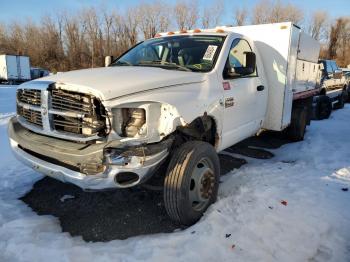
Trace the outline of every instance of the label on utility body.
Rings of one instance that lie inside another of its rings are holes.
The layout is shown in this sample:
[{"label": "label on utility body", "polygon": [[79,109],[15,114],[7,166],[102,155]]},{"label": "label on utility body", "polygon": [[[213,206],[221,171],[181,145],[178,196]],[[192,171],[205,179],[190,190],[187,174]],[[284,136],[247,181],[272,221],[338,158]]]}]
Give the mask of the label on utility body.
[{"label": "label on utility body", "polygon": [[232,97],[227,97],[229,98],[225,98],[225,108],[231,107],[234,106],[234,98]]}]

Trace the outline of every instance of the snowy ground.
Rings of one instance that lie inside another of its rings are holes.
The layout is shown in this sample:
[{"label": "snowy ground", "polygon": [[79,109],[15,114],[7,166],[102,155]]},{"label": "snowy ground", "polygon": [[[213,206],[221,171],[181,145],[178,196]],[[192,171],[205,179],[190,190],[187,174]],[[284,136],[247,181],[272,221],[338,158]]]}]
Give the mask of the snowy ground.
[{"label": "snowy ground", "polygon": [[[30,190],[34,182],[43,177],[14,160],[7,143],[6,124],[14,109],[14,89],[0,87],[0,253],[0,261],[78,261],[144,261],[350,261],[350,191],[343,191],[350,187],[350,106],[334,112],[329,120],[315,122],[309,127],[305,141],[286,145],[272,152],[277,156],[269,160],[248,159],[248,164],[223,177],[218,200],[197,224],[185,230],[173,233],[134,237],[126,240],[116,240],[105,243],[86,243],[79,237],[72,237],[67,233],[62,233],[57,219],[51,216],[38,216],[18,198]],[[286,201],[284,206],[280,201]]]}]

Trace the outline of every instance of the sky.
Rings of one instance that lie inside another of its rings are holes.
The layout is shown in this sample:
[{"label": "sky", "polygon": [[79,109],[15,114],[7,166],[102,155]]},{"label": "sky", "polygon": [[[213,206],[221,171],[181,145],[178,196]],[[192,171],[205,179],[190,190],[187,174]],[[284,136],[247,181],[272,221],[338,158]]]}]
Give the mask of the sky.
[{"label": "sky", "polygon": [[[91,6],[115,9],[121,11],[126,9],[130,6],[136,5],[141,2],[152,2],[152,0],[0,0],[0,10],[3,10],[0,14],[0,22],[10,22],[15,20],[24,21],[28,18],[34,21],[39,21],[42,16],[54,14],[55,12],[60,11],[67,10],[73,13],[84,7],[89,7]],[[298,0],[290,1],[280,0],[284,3],[291,3],[301,8],[305,12],[306,16],[316,10],[326,10],[332,18],[340,16],[350,16],[350,0],[334,0],[330,1],[318,0]],[[250,6],[254,6],[254,4],[260,0],[224,0],[225,6],[225,12],[222,19],[222,24],[232,24],[233,19],[234,9],[238,7],[245,7],[248,11]],[[212,5],[213,1],[207,0],[198,0],[199,6],[208,6]],[[166,1],[165,2],[173,3],[176,1]]]}]

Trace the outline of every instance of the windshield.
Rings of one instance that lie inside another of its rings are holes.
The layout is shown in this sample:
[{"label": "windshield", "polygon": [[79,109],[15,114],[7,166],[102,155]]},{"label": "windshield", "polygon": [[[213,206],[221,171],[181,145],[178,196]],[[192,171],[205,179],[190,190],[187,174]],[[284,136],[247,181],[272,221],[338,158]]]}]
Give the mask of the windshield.
[{"label": "windshield", "polygon": [[158,67],[166,69],[189,71],[206,72],[211,71],[215,64],[216,59],[224,41],[224,37],[220,36],[195,36],[183,35],[181,36],[176,36],[152,39],[145,41],[131,49],[114,62],[111,66],[147,66]]}]

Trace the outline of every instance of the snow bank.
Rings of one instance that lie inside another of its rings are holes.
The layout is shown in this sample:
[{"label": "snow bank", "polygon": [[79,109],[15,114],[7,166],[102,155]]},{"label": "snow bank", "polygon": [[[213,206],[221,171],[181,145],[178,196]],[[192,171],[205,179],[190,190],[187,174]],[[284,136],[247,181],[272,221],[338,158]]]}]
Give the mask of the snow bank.
[{"label": "snow bank", "polygon": [[342,168],[338,170],[335,171],[330,177],[326,177],[326,179],[331,179],[333,178],[346,183],[350,183],[350,167],[345,167],[347,168]]},{"label": "snow bank", "polygon": [[17,86],[4,85],[0,85],[0,120],[3,113],[15,112],[16,110],[15,100],[16,98],[16,92]]},{"label": "snow bank", "polygon": [[[0,126],[1,157],[0,170],[1,177],[0,188],[0,261],[77,261],[154,261],[349,261],[350,253],[350,193],[340,189],[350,185],[350,140],[343,136],[350,133],[350,108],[348,104],[345,109],[334,112],[330,120],[314,122],[308,129],[305,141],[286,145],[274,152],[277,156],[269,160],[258,160],[248,159],[248,164],[223,177],[218,200],[197,224],[185,230],[169,234],[136,237],[121,241],[117,240],[106,243],[86,243],[79,237],[72,238],[66,233],[62,233],[57,219],[50,216],[38,216],[17,199],[31,188],[34,182],[42,177],[15,160],[10,153],[7,143],[6,126],[7,116]],[[13,111],[12,106],[6,111],[0,111],[3,115]]]}]

